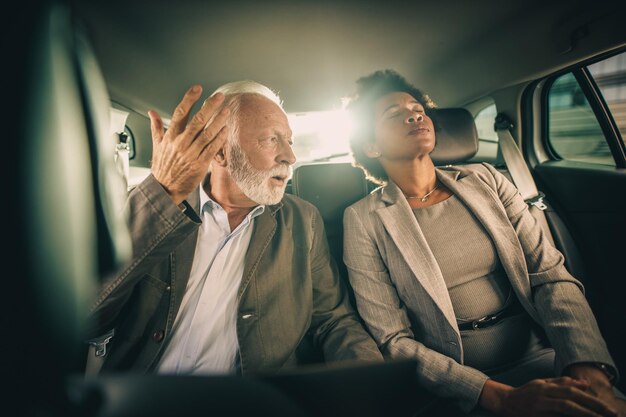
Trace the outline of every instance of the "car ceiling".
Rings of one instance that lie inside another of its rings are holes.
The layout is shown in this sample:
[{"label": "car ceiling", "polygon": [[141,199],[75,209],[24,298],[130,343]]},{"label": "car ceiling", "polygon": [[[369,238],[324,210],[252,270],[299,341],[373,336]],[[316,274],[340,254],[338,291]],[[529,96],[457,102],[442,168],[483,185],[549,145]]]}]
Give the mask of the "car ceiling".
[{"label": "car ceiling", "polygon": [[393,68],[430,95],[441,106],[461,105],[499,89],[541,76],[594,54],[626,44],[625,2],[595,1],[488,0],[476,1],[299,1],[223,1],[219,3],[202,1],[174,2],[157,0],[149,2],[76,0],[75,9],[91,40],[102,69],[112,99],[144,114],[150,107],[168,115],[185,90],[193,83],[202,83],[207,94],[223,83],[243,79],[253,79],[269,86],[280,94],[287,112],[330,110],[339,106],[341,97],[353,93],[356,79],[377,69]]}]

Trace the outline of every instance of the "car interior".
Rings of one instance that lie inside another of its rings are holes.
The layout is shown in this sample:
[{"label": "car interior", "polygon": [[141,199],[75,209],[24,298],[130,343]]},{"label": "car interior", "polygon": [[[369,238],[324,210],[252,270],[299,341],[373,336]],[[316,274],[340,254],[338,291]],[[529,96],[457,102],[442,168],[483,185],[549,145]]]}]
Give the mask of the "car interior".
[{"label": "car interior", "polygon": [[[492,164],[519,187],[533,213],[544,223],[570,272],[584,284],[586,296],[621,375],[626,375],[626,340],[623,336],[626,286],[626,24],[626,3],[607,1],[431,1],[281,1],[180,2],[120,0],[38,1],[3,15],[7,120],[18,128],[8,127],[5,152],[8,160],[6,256],[8,285],[2,356],[11,379],[6,399],[18,415],[75,416],[186,415],[247,415],[253,412],[272,415],[413,415],[419,407],[411,361],[361,367],[305,367],[299,372],[254,378],[228,377],[170,377],[129,374],[84,378],[86,345],[82,332],[100,280],[131,260],[130,241],[122,214],[126,193],[149,175],[152,148],[148,110],[156,110],[167,123],[184,92],[195,82],[204,86],[204,97],[226,82],[251,78],[279,92],[294,132],[294,150],[298,159],[286,191],[316,205],[324,220],[330,250],[344,280],[348,276],[342,260],[344,209],[376,188],[352,162],[346,136],[349,125],[343,106],[358,78],[380,69],[395,69],[436,101],[441,124],[433,159],[437,166],[473,163]],[[616,386],[625,393],[624,376]]]}]

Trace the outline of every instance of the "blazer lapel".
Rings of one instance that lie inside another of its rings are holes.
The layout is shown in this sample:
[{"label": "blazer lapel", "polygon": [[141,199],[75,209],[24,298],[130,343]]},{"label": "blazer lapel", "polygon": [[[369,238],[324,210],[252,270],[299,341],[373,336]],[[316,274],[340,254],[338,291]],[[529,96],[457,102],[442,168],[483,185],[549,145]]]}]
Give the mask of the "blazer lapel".
[{"label": "blazer lapel", "polygon": [[277,224],[275,217],[275,212],[281,208],[282,202],[277,205],[271,206],[267,206],[263,213],[255,219],[254,226],[249,246],[246,254],[243,275],[238,294],[238,300],[240,300],[257,268],[262,256],[275,233]]},{"label": "blazer lapel", "polygon": [[406,200],[402,195],[400,189],[391,181],[382,191],[381,199],[389,205],[376,211],[387,231],[414,275],[442,312],[451,326],[458,331],[455,315],[447,289],[441,271],[417,222]]},{"label": "blazer lapel", "polygon": [[436,169],[437,178],[461,200],[476,217],[491,237],[501,262],[514,288],[523,299],[529,299],[531,289],[527,277],[528,273],[523,252],[520,246],[518,238],[504,210],[498,209],[501,203],[497,195],[474,173],[458,178],[460,173],[454,170],[449,171]]}]

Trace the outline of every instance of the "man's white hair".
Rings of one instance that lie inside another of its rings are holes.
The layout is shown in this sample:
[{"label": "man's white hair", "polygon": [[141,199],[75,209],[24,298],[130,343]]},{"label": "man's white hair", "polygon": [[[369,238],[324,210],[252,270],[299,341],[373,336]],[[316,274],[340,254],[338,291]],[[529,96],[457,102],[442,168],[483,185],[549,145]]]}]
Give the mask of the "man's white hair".
[{"label": "man's white hair", "polygon": [[231,96],[236,96],[246,94],[257,94],[265,97],[274,102],[282,108],[282,103],[278,94],[273,91],[269,88],[255,81],[249,80],[244,80],[240,81],[237,81],[225,84],[216,89],[214,93],[221,92],[228,98]]},{"label": "man's white hair", "polygon": [[227,83],[221,86],[216,89],[213,94],[220,92],[226,97],[221,107],[227,106],[231,109],[230,120],[228,124],[228,142],[232,144],[237,142],[239,127],[239,113],[243,96],[250,94],[260,95],[268,99],[276,104],[282,109],[282,102],[278,94],[266,86],[255,81],[249,80],[244,80]]}]

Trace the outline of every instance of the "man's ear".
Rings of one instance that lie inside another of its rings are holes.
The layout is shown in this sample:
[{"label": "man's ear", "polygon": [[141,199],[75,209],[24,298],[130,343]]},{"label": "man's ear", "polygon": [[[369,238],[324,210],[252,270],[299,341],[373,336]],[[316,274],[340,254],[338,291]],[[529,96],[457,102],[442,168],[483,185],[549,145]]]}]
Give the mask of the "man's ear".
[{"label": "man's ear", "polygon": [[370,143],[365,145],[364,146],[364,151],[366,155],[370,158],[377,158],[381,156],[381,154],[378,150],[377,145],[374,143]]},{"label": "man's ear", "polygon": [[225,167],[227,166],[226,149],[227,144],[225,143],[217,152],[213,158],[216,164],[220,166]]}]

